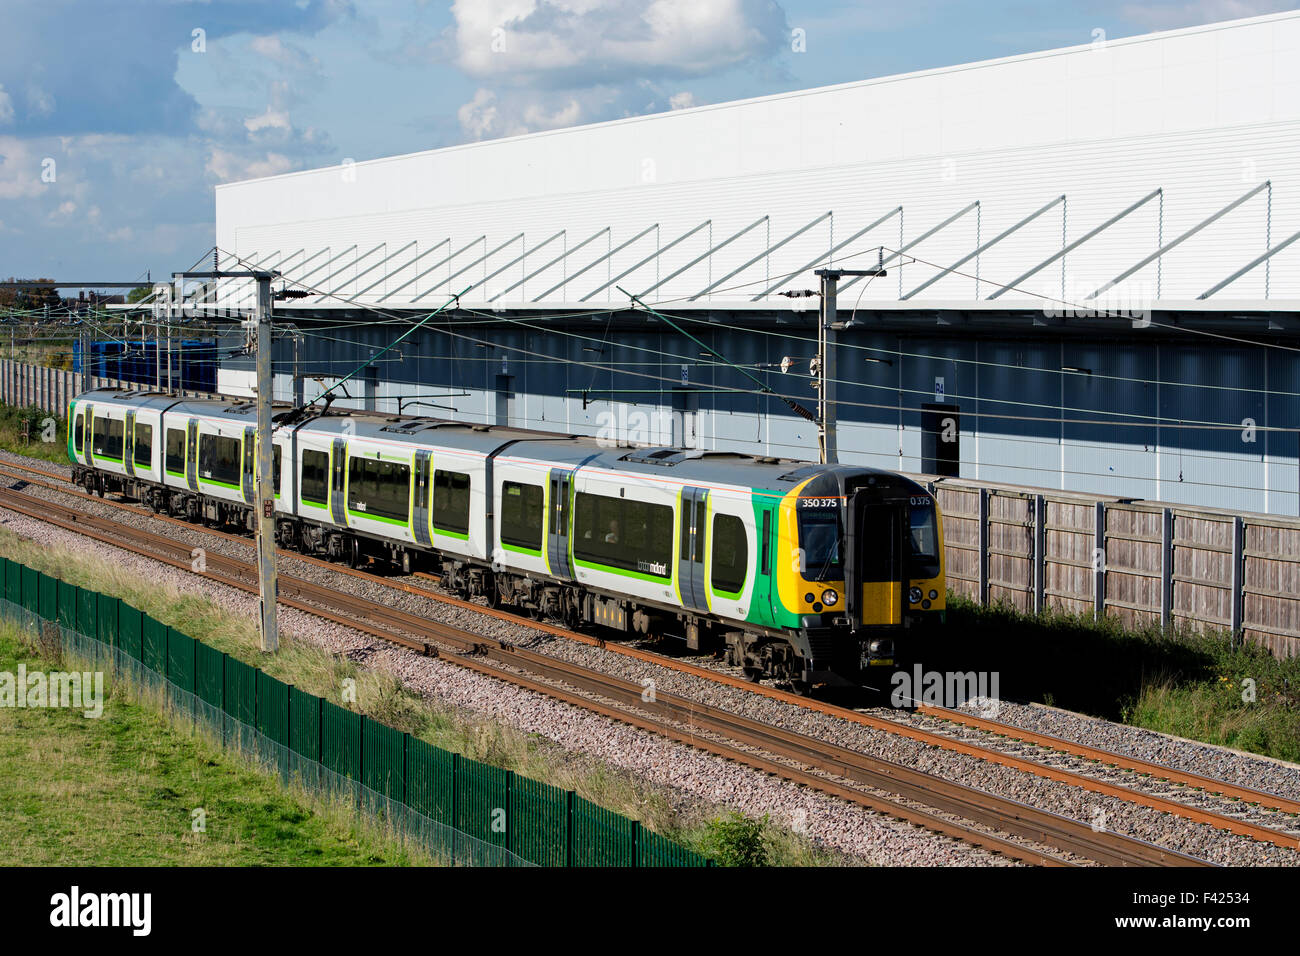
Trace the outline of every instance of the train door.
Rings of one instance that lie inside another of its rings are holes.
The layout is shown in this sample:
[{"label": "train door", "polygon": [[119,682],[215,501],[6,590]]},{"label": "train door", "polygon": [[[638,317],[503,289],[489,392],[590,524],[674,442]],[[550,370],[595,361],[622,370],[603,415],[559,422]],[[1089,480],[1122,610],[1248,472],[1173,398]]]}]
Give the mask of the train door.
[{"label": "train door", "polygon": [[334,438],[332,445],[332,474],[330,486],[330,502],[331,516],[334,523],[342,527],[347,527],[346,494],[345,485],[347,458],[347,440],[343,438]]},{"label": "train door", "polygon": [[93,462],[93,415],[94,403],[87,402],[82,409],[83,416],[82,421],[82,452],[85,463],[89,467]]},{"label": "train door", "polygon": [[572,471],[552,469],[549,476],[549,496],[547,555],[551,575],[567,579],[573,579],[573,570],[569,549],[569,538],[571,503]]},{"label": "train door", "polygon": [[430,505],[432,452],[426,449],[418,449],[415,454],[415,483],[412,525],[417,544],[427,547],[432,547],[430,528]]},{"label": "train door", "polygon": [[241,468],[241,489],[244,500],[249,504],[253,504],[255,493],[255,484],[254,479],[257,448],[256,443],[256,428],[252,426],[245,426],[243,434],[243,452]]},{"label": "train door", "polygon": [[135,473],[134,464],[134,437],[136,414],[135,410],[128,410],[125,415],[123,443],[123,463],[125,471],[128,476],[134,477]]},{"label": "train door", "polygon": [[867,501],[864,492],[859,491],[851,499],[848,525],[853,536],[847,547],[845,569],[847,590],[846,602],[854,627],[900,626],[903,620],[906,557],[908,552],[906,546],[909,523],[908,511],[904,503],[888,501]]},{"label": "train door", "polygon": [[758,572],[754,580],[753,590],[750,599],[750,607],[762,613],[759,619],[765,623],[773,623],[772,611],[772,596],[773,564],[775,550],[774,531],[776,523],[774,510],[772,506],[763,503],[756,518],[756,527],[758,535],[758,554],[755,562]]},{"label": "train door", "polygon": [[190,417],[187,421],[186,450],[185,465],[187,485],[191,491],[198,492],[198,456],[199,434],[199,419]]},{"label": "train door", "polygon": [[679,589],[683,604],[686,608],[705,612],[709,611],[707,582],[705,578],[705,564],[707,529],[708,489],[684,487],[681,494],[680,539],[678,566]]}]

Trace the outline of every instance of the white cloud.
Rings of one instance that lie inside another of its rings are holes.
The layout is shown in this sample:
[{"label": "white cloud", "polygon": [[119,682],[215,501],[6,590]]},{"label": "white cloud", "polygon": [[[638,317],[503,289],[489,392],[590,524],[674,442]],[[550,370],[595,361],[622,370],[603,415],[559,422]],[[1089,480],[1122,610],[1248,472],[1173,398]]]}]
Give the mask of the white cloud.
[{"label": "white cloud", "polygon": [[291,171],[295,164],[285,155],[269,151],[263,155],[245,156],[233,151],[214,146],[211,150],[205,169],[218,181],[223,183],[274,175]]},{"label": "white cloud", "polygon": [[15,115],[11,96],[7,93],[2,85],[0,85],[0,125],[7,125],[13,123]]},{"label": "white cloud", "polygon": [[463,129],[474,139],[497,138],[522,134],[532,131],[573,126],[581,120],[585,110],[574,95],[553,103],[509,92],[502,98],[489,89],[479,88],[472,100],[458,108],[458,119]]},{"label": "white cloud", "polygon": [[470,75],[482,79],[526,77],[562,86],[610,80],[618,76],[668,75],[699,76],[770,54],[785,41],[785,15],[772,0],[654,0],[648,5],[638,0],[457,0],[453,5],[458,65]]},{"label": "white cloud", "polygon": [[1170,29],[1251,17],[1294,9],[1294,0],[1188,0],[1188,2],[1160,3],[1130,3],[1121,7],[1121,15],[1125,19],[1152,30]]},{"label": "white cloud", "polygon": [[484,84],[457,113],[463,130],[474,139],[501,136],[697,105],[691,92],[669,93],[661,88],[675,79],[696,77],[764,61],[783,49],[788,35],[785,14],[774,0],[655,0],[648,4],[634,0],[455,0],[452,11],[455,22],[453,59],[461,69]]},{"label": "white cloud", "polygon": [[55,108],[55,101],[53,95],[31,82],[26,88],[26,98],[28,114],[32,116],[43,117],[51,115]]},{"label": "white cloud", "polygon": [[264,129],[275,129],[288,130],[292,129],[287,110],[277,110],[268,105],[267,111],[257,116],[246,118],[243,125],[251,134]]},{"label": "white cloud", "polygon": [[27,142],[13,137],[0,137],[0,201],[33,197],[44,193],[45,187],[41,180],[41,162]]}]

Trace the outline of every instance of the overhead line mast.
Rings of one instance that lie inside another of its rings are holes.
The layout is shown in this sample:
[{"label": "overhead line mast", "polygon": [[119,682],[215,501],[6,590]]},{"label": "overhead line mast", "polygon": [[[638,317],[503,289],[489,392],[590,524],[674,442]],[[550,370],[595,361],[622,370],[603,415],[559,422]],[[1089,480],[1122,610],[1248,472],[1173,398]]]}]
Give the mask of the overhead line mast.
[{"label": "overhead line mast", "polygon": [[[275,509],[274,496],[272,420],[273,385],[271,337],[272,328],[271,281],[281,276],[278,272],[247,270],[173,273],[173,280],[238,278],[254,280],[257,285],[254,314],[243,322],[249,350],[254,352],[256,361],[256,408],[257,414],[254,489],[255,520],[259,576],[260,618],[259,632],[262,652],[271,653],[278,651],[278,630],[277,611],[278,581],[275,553]],[[168,302],[169,310],[185,300],[182,287]]]}]

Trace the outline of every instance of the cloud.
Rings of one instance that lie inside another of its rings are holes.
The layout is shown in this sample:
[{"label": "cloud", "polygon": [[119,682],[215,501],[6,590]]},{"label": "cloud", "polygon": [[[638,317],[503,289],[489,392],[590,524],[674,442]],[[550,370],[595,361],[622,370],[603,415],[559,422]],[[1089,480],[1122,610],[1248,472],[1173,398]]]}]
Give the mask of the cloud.
[{"label": "cloud", "polygon": [[474,79],[568,88],[626,77],[686,77],[706,75],[772,54],[788,37],[784,11],[770,0],[654,0],[648,5],[636,0],[457,0],[453,5],[458,66]]},{"label": "cloud", "polygon": [[508,135],[696,105],[692,93],[680,90],[682,80],[765,63],[786,47],[789,32],[784,11],[773,0],[655,0],[648,4],[631,0],[455,0],[451,58],[467,75],[483,84],[457,114],[463,130],[473,138]]},{"label": "cloud", "polygon": [[45,185],[41,180],[41,160],[29,144],[15,137],[0,136],[0,200],[11,200],[37,197],[45,191]]},{"label": "cloud", "polygon": [[205,168],[218,182],[227,182],[264,177],[292,171],[295,167],[295,163],[282,153],[268,152],[260,156],[247,156],[235,151],[212,147]]},{"label": "cloud", "polygon": [[[285,31],[310,34],[353,14],[352,4],[343,0],[301,0],[295,3],[266,3],[255,0],[229,0],[219,3],[191,0],[161,3],[151,0],[116,0],[112,3],[89,3],[76,0],[5,0],[4,29],[0,31],[0,68],[25,79],[29,86],[27,110],[16,118],[15,130],[23,135],[72,134],[98,132],[186,134],[192,130],[201,107],[175,80],[180,57],[203,57],[218,39],[248,32],[253,24],[263,34]],[[202,50],[196,50],[195,30],[202,31]],[[293,54],[286,44],[284,56]],[[93,68],[93,82],[86,71]]]},{"label": "cloud", "polygon": [[1163,30],[1252,17],[1294,9],[1296,5],[1294,0],[1188,0],[1187,2],[1159,3],[1130,3],[1122,6],[1120,12],[1123,18],[1148,30]]},{"label": "cloud", "polygon": [[53,96],[35,83],[29,83],[26,88],[26,103],[28,113],[33,116],[43,117],[51,115],[55,109],[55,101]]},{"label": "cloud", "polygon": [[2,84],[0,84],[0,125],[8,125],[12,123],[14,119],[14,110],[11,96],[5,90]]},{"label": "cloud", "polygon": [[244,127],[252,134],[264,129],[276,129],[287,130],[292,128],[287,111],[281,110],[276,110],[269,105],[265,112],[257,116],[244,119]]}]

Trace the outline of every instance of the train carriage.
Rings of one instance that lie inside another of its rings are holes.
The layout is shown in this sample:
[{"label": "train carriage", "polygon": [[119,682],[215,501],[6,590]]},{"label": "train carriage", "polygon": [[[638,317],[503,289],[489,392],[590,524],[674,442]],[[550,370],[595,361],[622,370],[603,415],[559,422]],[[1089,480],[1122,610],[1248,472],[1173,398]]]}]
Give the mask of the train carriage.
[{"label": "train carriage", "polygon": [[[439,570],[445,586],[467,598],[479,597],[566,621],[654,637],[681,637],[692,650],[717,649],[749,675],[783,678],[801,691],[820,684],[858,684],[874,666],[894,663],[898,639],[919,625],[942,620],[945,607],[941,517],[928,490],[905,476],[878,470],[684,449],[616,447],[585,437],[368,413],[277,408],[273,441],[278,544],[358,565],[369,559],[389,560],[407,573],[419,564]],[[158,510],[217,525],[254,528],[255,410],[250,402],[183,400],[142,392],[97,390],[71,403],[69,450],[76,480],[91,489],[136,496]]]}]

